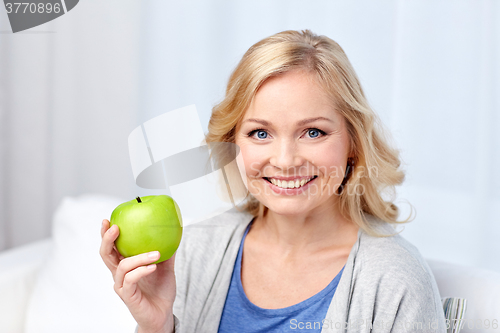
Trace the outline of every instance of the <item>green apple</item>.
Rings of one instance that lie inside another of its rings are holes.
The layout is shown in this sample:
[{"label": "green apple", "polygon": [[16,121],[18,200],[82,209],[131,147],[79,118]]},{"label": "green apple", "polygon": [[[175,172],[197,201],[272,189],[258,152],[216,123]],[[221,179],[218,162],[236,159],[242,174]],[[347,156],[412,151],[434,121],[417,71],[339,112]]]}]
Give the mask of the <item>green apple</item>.
[{"label": "green apple", "polygon": [[134,256],[143,253],[154,251],[160,251],[160,258],[153,263],[159,263],[171,258],[177,249],[181,240],[183,228],[181,213],[177,204],[169,195],[150,195],[152,196],[138,197],[133,200],[123,203],[114,209],[111,215],[110,222],[110,227],[116,224],[119,229],[119,235],[115,242],[116,247],[122,256],[127,257]]}]

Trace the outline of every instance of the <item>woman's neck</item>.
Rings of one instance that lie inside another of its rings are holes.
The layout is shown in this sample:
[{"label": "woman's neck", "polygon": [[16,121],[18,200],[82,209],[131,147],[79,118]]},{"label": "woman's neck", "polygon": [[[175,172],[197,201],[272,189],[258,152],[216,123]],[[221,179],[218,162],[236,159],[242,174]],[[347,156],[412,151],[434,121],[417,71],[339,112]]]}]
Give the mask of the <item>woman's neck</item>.
[{"label": "woman's neck", "polygon": [[269,210],[264,217],[256,217],[247,236],[253,239],[253,241],[268,249],[285,257],[310,256],[325,250],[331,250],[351,248],[357,238],[359,227],[352,222],[347,220],[337,211],[333,209],[327,212],[316,211],[313,213],[305,215],[281,215]]}]

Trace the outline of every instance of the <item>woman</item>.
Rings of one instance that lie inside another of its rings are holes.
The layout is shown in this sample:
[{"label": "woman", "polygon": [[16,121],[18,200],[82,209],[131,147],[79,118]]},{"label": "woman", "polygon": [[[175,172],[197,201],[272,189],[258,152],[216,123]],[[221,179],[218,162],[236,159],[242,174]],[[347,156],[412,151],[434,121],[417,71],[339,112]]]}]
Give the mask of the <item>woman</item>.
[{"label": "woman", "polygon": [[392,190],[404,180],[397,151],[388,145],[375,114],[369,107],[357,77],[343,50],[332,39],[306,31],[285,31],[260,41],[248,50],[230,78],[224,100],[213,109],[206,143],[233,142],[242,150],[238,162],[242,178],[250,194],[244,206],[198,224],[186,227],[180,247],[171,260],[147,267],[159,257],[144,254],[124,259],[112,244],[118,235],[117,227],[109,228],[109,221],[103,220],[101,255],[114,277],[115,290],[128,307],[138,324],[136,332],[366,332],[402,332],[406,331],[445,332],[444,315],[437,286],[431,271],[417,249],[395,232],[391,225],[408,221],[397,221],[398,207],[382,198],[383,191]]}]

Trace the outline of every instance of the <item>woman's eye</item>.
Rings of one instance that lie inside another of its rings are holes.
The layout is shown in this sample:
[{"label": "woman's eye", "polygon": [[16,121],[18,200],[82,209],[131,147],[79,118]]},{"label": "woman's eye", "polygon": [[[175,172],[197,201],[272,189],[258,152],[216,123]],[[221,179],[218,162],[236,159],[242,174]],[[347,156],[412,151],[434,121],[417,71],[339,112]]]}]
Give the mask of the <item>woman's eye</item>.
[{"label": "woman's eye", "polygon": [[267,132],[263,131],[258,131],[257,133],[257,137],[260,137],[258,138],[263,139],[267,137]]},{"label": "woman's eye", "polygon": [[255,130],[254,130],[249,133],[248,136],[253,137],[255,133],[256,134],[258,139],[263,139],[267,138],[267,134],[268,135],[266,131],[259,129]]},{"label": "woman's eye", "polygon": [[310,130],[309,128],[307,132],[311,138],[316,138],[320,136],[320,135],[324,135],[327,134],[323,131],[315,128],[311,128]]},{"label": "woman's eye", "polygon": [[[254,137],[258,139],[265,139],[268,137],[268,133],[265,130],[261,129],[257,129],[248,133],[249,138],[250,137]],[[317,138],[326,135],[326,132],[316,128],[311,128],[307,130],[307,134],[308,134],[310,138]]]}]

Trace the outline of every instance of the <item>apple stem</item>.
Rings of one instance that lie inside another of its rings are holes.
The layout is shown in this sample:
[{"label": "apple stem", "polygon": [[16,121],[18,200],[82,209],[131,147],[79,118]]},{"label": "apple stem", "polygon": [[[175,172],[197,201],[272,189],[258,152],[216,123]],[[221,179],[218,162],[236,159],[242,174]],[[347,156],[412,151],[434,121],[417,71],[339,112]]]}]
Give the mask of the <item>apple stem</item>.
[{"label": "apple stem", "polygon": [[136,198],[137,202],[140,203],[142,202],[139,196],[137,197]]}]

